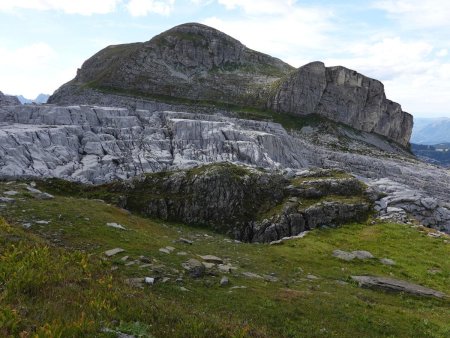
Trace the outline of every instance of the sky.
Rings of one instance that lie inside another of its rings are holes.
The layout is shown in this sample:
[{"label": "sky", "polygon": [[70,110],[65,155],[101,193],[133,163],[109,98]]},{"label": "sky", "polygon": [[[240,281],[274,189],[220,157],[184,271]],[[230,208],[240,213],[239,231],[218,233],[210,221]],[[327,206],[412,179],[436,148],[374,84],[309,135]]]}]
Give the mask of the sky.
[{"label": "sky", "polygon": [[33,99],[40,93],[51,93],[64,83],[72,79],[85,60],[107,45],[150,40],[154,36],[176,25],[188,22],[199,22],[221,30],[239,40],[248,47],[277,57],[298,68],[311,61],[323,61],[328,66],[341,65],[383,82],[388,98],[401,104],[404,110],[418,117],[450,117],[450,1],[446,0],[280,0],[0,0],[0,90],[5,93],[24,96]]}]

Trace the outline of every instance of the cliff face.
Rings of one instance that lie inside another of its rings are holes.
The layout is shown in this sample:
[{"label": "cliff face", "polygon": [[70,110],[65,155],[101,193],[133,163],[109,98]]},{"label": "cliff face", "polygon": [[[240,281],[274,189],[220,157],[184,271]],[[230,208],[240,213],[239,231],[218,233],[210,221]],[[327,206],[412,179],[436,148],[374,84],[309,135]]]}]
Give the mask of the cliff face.
[{"label": "cliff face", "polygon": [[21,104],[17,97],[3,94],[0,90],[0,106],[11,105],[19,105]]},{"label": "cliff face", "polygon": [[49,102],[59,104],[92,103],[83,101],[84,94],[93,89],[133,96],[138,96],[166,101],[174,99],[200,103],[206,101],[215,103],[262,109],[270,109],[278,112],[304,115],[316,113],[335,121],[344,123],[360,130],[377,133],[404,145],[408,144],[412,127],[412,116],[402,111],[400,105],[386,99],[382,83],[343,67],[326,68],[322,62],[311,63],[296,70],[280,60],[249,49],[233,38],[210,27],[198,24],[185,24],[173,28],[144,43],[127,44],[107,47],[86,61],[73,80],[61,87],[50,97]]},{"label": "cliff face", "polygon": [[401,144],[407,145],[410,139],[413,123],[413,118],[410,114],[403,112],[399,104],[386,99],[383,83],[367,77],[344,67],[327,67],[321,62],[313,62],[302,67],[284,79],[280,80],[276,89],[269,100],[268,107],[276,111],[304,115],[315,113],[335,121],[344,123],[357,129],[369,132],[374,132],[392,139]]}]

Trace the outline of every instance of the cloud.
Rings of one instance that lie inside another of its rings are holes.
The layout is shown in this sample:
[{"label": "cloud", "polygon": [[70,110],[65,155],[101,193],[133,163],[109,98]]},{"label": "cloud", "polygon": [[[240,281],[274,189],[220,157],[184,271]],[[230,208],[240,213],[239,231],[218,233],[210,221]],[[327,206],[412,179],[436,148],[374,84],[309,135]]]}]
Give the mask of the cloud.
[{"label": "cloud", "polygon": [[175,0],[130,0],[126,6],[128,10],[132,16],[145,16],[151,13],[155,13],[161,15],[169,15],[172,11],[174,7]]},{"label": "cloud", "polygon": [[332,10],[316,7],[301,7],[291,1],[281,0],[263,0],[259,1],[249,0],[238,1],[230,0],[218,0],[218,2],[230,10],[237,9],[243,9],[243,14],[229,19],[223,19],[215,16],[204,19],[203,23],[214,27],[238,39],[250,48],[283,58],[285,60],[299,60],[299,55],[302,63],[310,61],[309,56],[314,51],[321,50],[333,44],[332,38],[328,33],[334,29],[333,20],[334,16]]},{"label": "cloud", "polygon": [[238,9],[242,9],[245,13],[254,15],[259,14],[276,14],[285,13],[294,7],[295,1],[289,0],[217,0],[218,3],[225,6],[226,9],[231,10]]},{"label": "cloud", "polygon": [[438,55],[442,50],[436,52],[435,47],[426,41],[406,40],[399,37],[379,37],[365,43],[350,44],[345,50],[346,58],[329,58],[325,59],[327,66],[340,65],[356,70],[363,74],[379,80],[384,83],[387,96],[392,100],[401,103],[404,109],[415,115],[439,116],[448,114],[448,94],[450,90],[450,63]]},{"label": "cloud", "polygon": [[450,2],[447,0],[381,0],[373,2],[372,6],[385,11],[397,20],[398,20],[401,25],[416,29],[419,28],[426,28],[450,26]]},{"label": "cloud", "polygon": [[35,44],[14,49],[6,49],[0,46],[0,64],[5,65],[2,69],[0,79],[0,88],[3,92],[16,95],[21,94],[29,98],[34,98],[40,93],[51,93],[63,83],[74,77],[77,67],[81,62],[81,60],[73,60],[69,64],[61,65],[61,58],[57,52],[46,43],[33,43]]},{"label": "cloud", "polygon": [[13,0],[15,1],[7,0],[0,0],[0,11],[12,11],[20,9],[26,9],[43,11],[48,10],[52,10],[61,11],[70,14],[92,15],[93,14],[105,14],[114,12],[117,6],[122,0]]}]

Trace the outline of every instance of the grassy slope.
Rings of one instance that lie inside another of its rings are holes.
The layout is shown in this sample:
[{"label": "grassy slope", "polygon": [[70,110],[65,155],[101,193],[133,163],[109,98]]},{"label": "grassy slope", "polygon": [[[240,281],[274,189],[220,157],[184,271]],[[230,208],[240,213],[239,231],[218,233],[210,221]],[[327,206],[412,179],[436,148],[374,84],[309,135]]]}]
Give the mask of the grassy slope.
[{"label": "grassy slope", "polygon": [[[16,203],[0,211],[9,224],[0,219],[0,336],[16,335],[31,336],[38,331],[41,337],[95,336],[108,335],[99,331],[104,327],[159,337],[321,337],[448,337],[450,333],[450,304],[448,300],[425,299],[404,295],[361,289],[352,283],[339,283],[354,274],[370,274],[396,277],[425,285],[450,294],[450,245],[441,238],[430,238],[423,232],[405,225],[379,223],[374,225],[350,224],[337,229],[315,230],[302,239],[291,241],[281,246],[235,243],[222,236],[204,230],[142,218],[98,201],[60,196],[50,201],[36,200],[26,193],[23,186],[0,183],[0,191],[15,189],[21,192]],[[227,259],[240,268],[229,277],[232,286],[246,286],[245,290],[219,286],[220,274],[195,280],[185,276],[182,284],[175,283],[175,279],[183,273],[180,263],[199,254],[212,254]],[[390,268],[377,262],[344,262],[331,257],[332,251],[337,248],[345,250],[369,249],[375,256],[393,258],[398,264]],[[142,289],[129,286],[124,281],[127,277],[170,276],[170,281]],[[152,259],[156,270],[141,269],[138,265],[126,266],[118,259],[126,254],[133,258],[144,255]],[[274,273],[281,281],[273,282],[243,278],[240,273],[246,271],[262,274]],[[101,252],[115,247],[124,248],[127,252],[106,260]],[[158,248],[173,245],[177,251],[187,251],[187,256],[160,253]],[[49,225],[33,224],[29,230],[21,230],[22,221],[49,220]],[[117,230],[106,226],[106,222],[117,222],[126,226],[128,231]],[[181,236],[195,240],[193,245],[172,242]],[[307,274],[313,274],[321,279],[309,280]],[[180,290],[181,285],[190,290],[186,293]],[[438,271],[432,275],[430,268]]]}]

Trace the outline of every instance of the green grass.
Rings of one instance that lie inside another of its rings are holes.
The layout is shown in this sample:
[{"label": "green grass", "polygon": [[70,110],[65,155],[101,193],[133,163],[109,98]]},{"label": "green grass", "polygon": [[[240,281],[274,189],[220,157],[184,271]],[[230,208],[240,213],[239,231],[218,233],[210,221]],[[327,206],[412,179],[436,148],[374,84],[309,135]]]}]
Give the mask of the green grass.
[{"label": "green grass", "polygon": [[[424,285],[450,294],[450,244],[444,242],[445,238],[430,238],[425,231],[405,225],[388,223],[364,224],[349,224],[336,229],[312,230],[306,237],[277,246],[237,243],[207,230],[143,218],[102,202],[75,197],[61,196],[45,201],[33,199],[19,183],[8,185],[0,182],[0,192],[12,189],[20,191],[15,203],[2,210],[0,222],[0,336],[47,337],[114,337],[113,333],[100,332],[104,328],[150,337],[448,337],[450,333],[450,301],[431,299],[364,289],[349,281],[349,276],[359,274],[389,276]],[[228,276],[232,286],[246,286],[245,290],[219,286],[220,274],[193,279],[183,274],[182,261],[210,253],[228,260],[239,269]],[[388,257],[396,261],[396,266],[385,266],[374,260],[367,262],[343,262],[331,256],[334,249],[371,251],[378,258]],[[166,276],[172,278],[167,282],[136,289],[124,282],[127,277]],[[144,255],[153,261],[154,270],[143,269],[136,265],[127,266],[119,259],[125,255],[130,256],[129,261]],[[245,278],[240,274],[245,271],[263,274],[273,273],[280,281],[272,282]],[[160,253],[158,249],[169,245],[186,252],[186,256]],[[107,259],[102,252],[115,247],[122,247],[127,252]],[[29,230],[22,229],[22,222],[47,219],[48,225],[33,224]],[[124,231],[107,227],[105,222],[118,222],[129,230]],[[173,241],[180,237],[193,239],[193,246]],[[317,280],[306,279],[307,274],[318,276]],[[175,281],[180,275],[184,275],[182,285]],[[189,290],[185,292],[180,290],[180,284]]]}]

